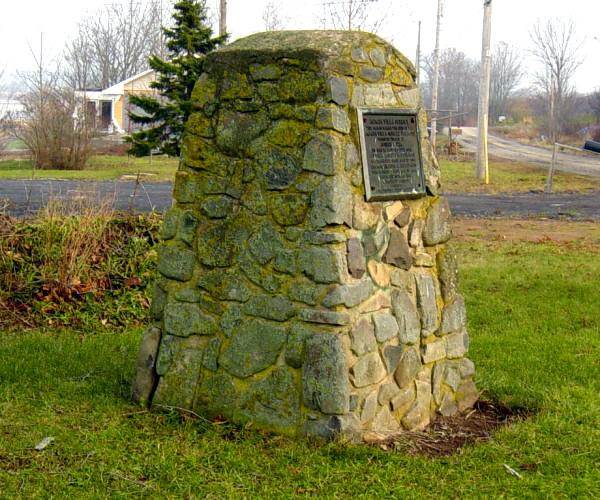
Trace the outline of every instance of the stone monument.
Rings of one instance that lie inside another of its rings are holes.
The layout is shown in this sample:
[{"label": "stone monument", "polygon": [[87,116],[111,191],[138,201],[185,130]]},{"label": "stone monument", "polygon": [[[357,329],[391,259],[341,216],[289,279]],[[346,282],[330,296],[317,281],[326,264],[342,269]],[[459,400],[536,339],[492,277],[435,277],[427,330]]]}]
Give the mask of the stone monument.
[{"label": "stone monument", "polygon": [[427,138],[426,118],[411,63],[388,43],[369,33],[330,31],[266,32],[241,39],[209,55],[193,94],[194,109],[186,127],[181,165],[176,175],[173,208],[165,215],[158,261],[159,274],[151,308],[153,325],[144,333],[133,397],[150,404],[177,407],[285,434],[360,437],[363,431],[394,432],[424,428],[438,414],[449,416],[473,406],[478,396],[473,380],[474,364],[465,357],[468,345],[464,300],[458,292],[456,258],[446,244],[451,237],[448,202],[440,196],[439,169]]}]

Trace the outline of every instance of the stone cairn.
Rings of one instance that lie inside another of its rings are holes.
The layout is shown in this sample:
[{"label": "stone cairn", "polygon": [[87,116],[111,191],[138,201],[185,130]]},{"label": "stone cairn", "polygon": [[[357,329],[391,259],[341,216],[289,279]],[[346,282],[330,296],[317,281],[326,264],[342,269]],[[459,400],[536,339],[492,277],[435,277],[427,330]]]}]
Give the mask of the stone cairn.
[{"label": "stone cairn", "polygon": [[[449,416],[472,407],[477,398],[473,363],[465,357],[468,345],[465,304],[458,292],[456,258],[446,244],[451,236],[448,202],[439,195],[439,169],[426,136],[426,118],[410,61],[375,35],[354,32],[308,31],[263,33],[242,39],[208,56],[205,70],[193,92],[194,110],[186,126],[182,160],[174,185],[175,204],[165,215],[158,261],[158,277],[151,308],[153,324],[143,336],[133,397],[148,404],[189,409],[209,417],[219,415],[234,421],[288,435],[345,436],[359,438],[366,430],[385,433],[425,428],[437,414]],[[356,109],[363,107],[418,109],[427,196],[400,201],[366,203]]]}]

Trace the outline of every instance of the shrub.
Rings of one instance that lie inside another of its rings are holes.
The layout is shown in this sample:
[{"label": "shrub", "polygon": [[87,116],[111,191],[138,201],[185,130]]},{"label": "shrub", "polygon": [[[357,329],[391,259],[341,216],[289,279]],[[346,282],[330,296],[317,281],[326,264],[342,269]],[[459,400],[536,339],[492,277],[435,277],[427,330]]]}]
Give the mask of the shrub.
[{"label": "shrub", "polygon": [[117,216],[108,211],[89,208],[76,215],[72,215],[72,206],[68,210],[53,204],[35,219],[20,221],[5,217],[0,220],[0,328],[23,327],[37,327],[45,325],[61,325],[77,328],[94,329],[100,327],[117,328],[143,322],[148,304],[149,282],[153,274],[154,264],[154,246],[160,218],[156,215],[132,216]]}]

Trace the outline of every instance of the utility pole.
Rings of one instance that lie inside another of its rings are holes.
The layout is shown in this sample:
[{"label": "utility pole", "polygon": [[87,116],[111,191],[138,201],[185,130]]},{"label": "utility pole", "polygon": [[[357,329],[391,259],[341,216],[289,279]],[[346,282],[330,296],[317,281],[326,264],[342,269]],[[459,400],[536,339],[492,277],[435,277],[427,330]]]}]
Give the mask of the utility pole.
[{"label": "utility pole", "polygon": [[220,0],[219,19],[219,36],[223,36],[227,34],[227,0]]},{"label": "utility pole", "polygon": [[421,42],[421,21],[419,21],[418,24],[418,36],[416,54],[416,80],[417,86],[420,82],[420,64]]},{"label": "utility pole", "polygon": [[438,0],[436,31],[436,42],[434,56],[434,75],[431,106],[432,111],[431,130],[431,145],[435,153],[436,142],[437,126],[438,95],[440,63],[440,39],[441,19],[443,15],[443,0]]},{"label": "utility pole", "polygon": [[489,101],[489,97],[491,70],[491,52],[490,48],[491,38],[491,30],[492,0],[484,0],[484,10],[482,44],[481,73],[479,94],[478,115],[478,143],[476,164],[477,178],[487,184],[489,184],[488,143]]}]

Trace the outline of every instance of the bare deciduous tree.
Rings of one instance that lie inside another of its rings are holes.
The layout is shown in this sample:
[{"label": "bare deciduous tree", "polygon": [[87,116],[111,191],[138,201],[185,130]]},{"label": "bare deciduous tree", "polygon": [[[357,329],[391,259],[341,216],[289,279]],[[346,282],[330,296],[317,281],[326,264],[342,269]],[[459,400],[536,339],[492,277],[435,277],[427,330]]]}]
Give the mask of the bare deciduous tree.
[{"label": "bare deciduous tree", "polygon": [[325,0],[322,2],[323,10],[323,17],[322,22],[325,27],[331,26],[335,29],[342,30],[359,30],[377,32],[381,27],[385,19],[381,9],[377,8],[381,0]]},{"label": "bare deciduous tree", "polygon": [[[467,57],[465,53],[453,48],[443,50],[440,57],[440,73],[439,86],[438,109],[456,110],[459,115],[454,123],[462,126],[468,118],[474,116],[477,110],[479,71],[478,63]],[[427,75],[427,83],[424,87],[425,93],[430,95],[434,72],[434,55],[432,54],[424,59],[424,68]],[[441,111],[442,115],[447,114]]]},{"label": "bare deciduous tree", "polygon": [[589,105],[596,119],[596,123],[600,123],[600,88],[592,92],[589,96]]},{"label": "bare deciduous tree", "polygon": [[507,114],[508,110],[508,102],[511,95],[517,88],[524,74],[521,63],[521,58],[519,52],[505,42],[500,42],[493,53],[492,60],[490,94],[490,115],[493,121],[497,121],[499,116]]},{"label": "bare deciduous tree", "polygon": [[105,88],[147,69],[147,59],[151,54],[164,55],[162,24],[165,14],[165,0],[151,0],[147,2],[129,0],[118,3],[107,4],[96,13],[87,17],[80,21],[76,35],[66,46],[65,53],[67,82],[74,88]]},{"label": "bare deciduous tree", "polygon": [[266,5],[262,17],[265,31],[275,31],[283,29],[284,20],[280,17],[279,8],[279,3],[274,0],[269,0]]},{"label": "bare deciduous tree", "polygon": [[573,77],[575,72],[582,62],[579,56],[580,43],[576,38],[574,21],[554,20],[538,21],[531,31],[530,36],[533,43],[533,54],[543,68],[535,75],[536,85],[545,102],[548,119],[548,131],[553,142],[557,140],[566,123],[570,119],[575,92]]},{"label": "bare deciduous tree", "polygon": [[79,112],[75,96],[72,90],[63,83],[60,68],[56,67],[51,72],[45,69],[42,56],[43,52],[40,46],[40,52],[37,56],[32,52],[38,70],[29,74],[22,75],[23,83],[27,90],[19,99],[23,107],[18,116],[9,116],[9,131],[12,136],[21,140],[31,152],[34,168],[43,169],[82,169],[91,153],[91,142],[93,131],[84,112]]}]

